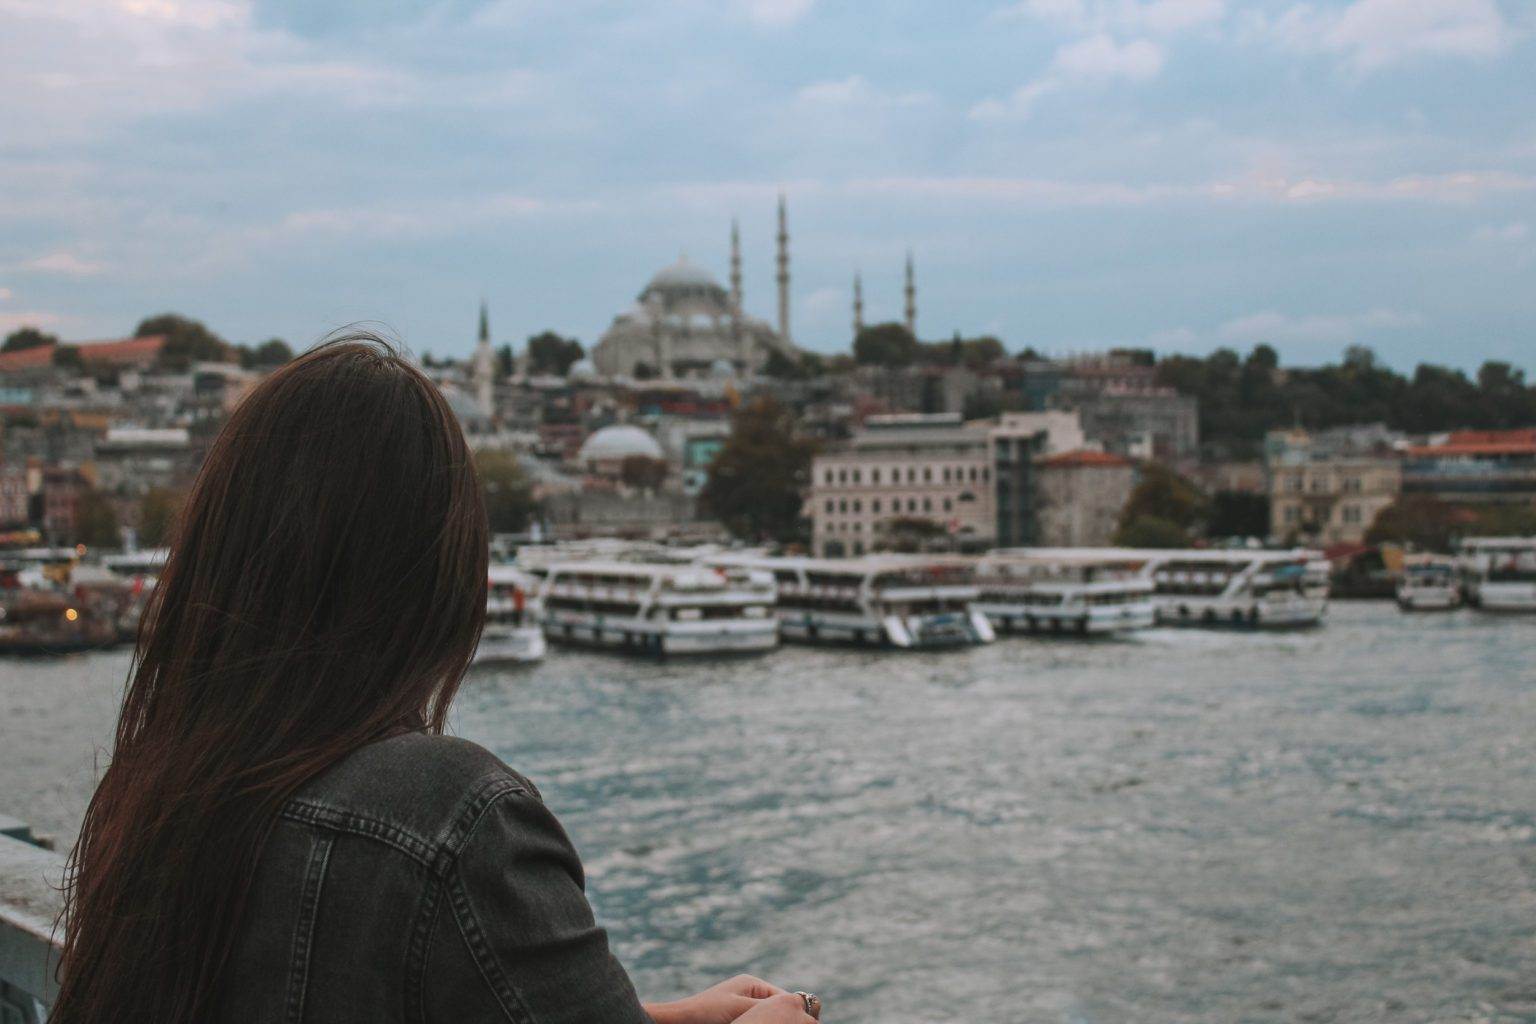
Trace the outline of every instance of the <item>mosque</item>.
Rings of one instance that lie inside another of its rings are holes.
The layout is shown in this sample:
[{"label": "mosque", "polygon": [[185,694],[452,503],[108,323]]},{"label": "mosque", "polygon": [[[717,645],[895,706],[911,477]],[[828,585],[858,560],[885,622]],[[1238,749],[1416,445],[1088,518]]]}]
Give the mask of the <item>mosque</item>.
[{"label": "mosque", "polygon": [[[785,201],[779,196],[776,265],[778,328],[743,310],[740,235],[736,224],[732,224],[729,290],[721,286],[709,272],[684,258],[658,272],[648,283],[633,306],[616,317],[591,354],[596,371],[603,376],[682,378],[721,374],[739,375],[760,372],[774,351],[794,360],[798,354],[790,329],[790,258]],[[906,319],[909,327],[915,326],[915,296],[910,255],[907,262]],[[862,288],[857,276],[854,282],[854,332],[862,328]]]},{"label": "mosque", "polygon": [[[761,372],[774,352],[792,360],[799,357],[790,329],[790,258],[785,199],[779,196],[776,264],[778,327],[744,312],[742,297],[742,261],[739,228],[732,222],[729,289],[722,286],[707,270],[682,258],[654,275],[630,308],[618,314],[590,353],[591,370],[604,377],[679,379],[713,376],[744,376]],[[479,344],[471,367],[481,407],[489,408],[492,355],[483,308]],[[916,307],[912,256],[908,253],[905,270],[905,325],[915,333]],[[862,282],[856,274],[853,283],[853,336],[864,328]]]}]

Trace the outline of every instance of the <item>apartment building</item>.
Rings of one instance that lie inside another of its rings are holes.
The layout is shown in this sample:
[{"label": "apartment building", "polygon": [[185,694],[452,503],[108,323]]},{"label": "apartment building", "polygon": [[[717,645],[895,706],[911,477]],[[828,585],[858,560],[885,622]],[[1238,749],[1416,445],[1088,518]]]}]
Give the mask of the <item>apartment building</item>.
[{"label": "apartment building", "polygon": [[813,463],[809,510],[813,523],[813,552],[824,557],[854,556],[889,546],[894,533],[905,530],[945,536],[962,548],[984,548],[994,543],[993,476],[989,455],[987,427],[967,426],[958,414],[901,414],[870,417],[856,434],[841,448],[818,456]]},{"label": "apartment building", "polygon": [[1312,544],[1360,543],[1378,514],[1398,499],[1403,487],[1403,466],[1397,454],[1380,443],[1365,447],[1314,439],[1302,431],[1273,431],[1266,442],[1271,510],[1271,533],[1277,537],[1296,537]]}]

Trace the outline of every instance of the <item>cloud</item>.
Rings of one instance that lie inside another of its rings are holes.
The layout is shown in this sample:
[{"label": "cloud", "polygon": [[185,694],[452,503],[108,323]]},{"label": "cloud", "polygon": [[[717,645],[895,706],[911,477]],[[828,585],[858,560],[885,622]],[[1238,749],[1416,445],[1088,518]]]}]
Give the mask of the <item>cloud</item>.
[{"label": "cloud", "polygon": [[896,177],[855,179],[845,183],[842,189],[854,195],[882,194],[1020,204],[1066,206],[1122,206],[1161,202],[1198,201],[1265,202],[1304,204],[1345,201],[1378,202],[1467,203],[1488,195],[1536,191],[1536,176],[1496,172],[1463,171],[1439,175],[1411,176],[1380,180],[1254,177],[1179,184],[1090,181],[1012,177]]},{"label": "cloud", "polygon": [[18,269],[69,276],[82,277],[98,274],[105,269],[101,263],[84,259],[66,251],[61,250],[43,255],[20,263]]},{"label": "cloud", "polygon": [[745,11],[750,21],[761,27],[780,28],[795,24],[808,14],[814,6],[815,0],[743,0]]},{"label": "cloud", "polygon": [[1268,27],[1281,46],[1295,52],[1339,55],[1356,73],[1369,73],[1391,65],[1422,57],[1491,58],[1507,51],[1515,35],[1494,0],[1356,0],[1340,10],[1321,10],[1308,3],[1293,5]]},{"label": "cloud", "polygon": [[64,318],[55,313],[42,311],[21,311],[17,312],[0,312],[0,334],[8,334],[22,327],[55,328],[64,322]]},{"label": "cloud", "polygon": [[1511,243],[1524,242],[1530,235],[1530,227],[1527,222],[1516,221],[1501,225],[1485,225],[1478,228],[1472,233],[1473,240],[1480,242]]},{"label": "cloud", "polygon": [[882,108],[925,105],[934,101],[933,94],[921,91],[890,93],[879,91],[863,76],[855,74],[842,79],[827,80],[811,83],[796,91],[796,100],[810,104],[832,106],[878,107]]},{"label": "cloud", "polygon": [[1109,35],[1100,33],[1058,49],[1052,63],[1052,69],[1063,75],[1080,78],[1125,78],[1131,80],[1144,80],[1157,76],[1163,68],[1165,55],[1160,46],[1146,39],[1141,39],[1119,45]]},{"label": "cloud", "polygon": [[1170,35],[1219,24],[1226,16],[1226,0],[1070,0],[1024,0],[1000,12],[1006,17],[1026,18],[1052,24],[1073,32],[1086,34],[1099,33]]},{"label": "cloud", "polygon": [[7,302],[12,298],[14,293],[11,289],[4,287],[0,287],[0,302]]},{"label": "cloud", "polygon": [[1115,80],[1143,81],[1156,77],[1165,65],[1165,52],[1160,45],[1144,38],[1121,44],[1108,35],[1101,33],[1061,46],[1056,52],[1045,74],[1022,86],[1004,99],[988,98],[972,107],[968,115],[974,120],[992,120],[1027,117],[1040,99],[1075,84]]},{"label": "cloud", "polygon": [[1272,310],[1251,314],[1226,321],[1217,328],[1217,335],[1226,342],[1248,345],[1261,343],[1293,345],[1308,344],[1341,344],[1354,341],[1363,333],[1406,329],[1423,325],[1423,317],[1416,313],[1377,308],[1359,314],[1290,316]]}]

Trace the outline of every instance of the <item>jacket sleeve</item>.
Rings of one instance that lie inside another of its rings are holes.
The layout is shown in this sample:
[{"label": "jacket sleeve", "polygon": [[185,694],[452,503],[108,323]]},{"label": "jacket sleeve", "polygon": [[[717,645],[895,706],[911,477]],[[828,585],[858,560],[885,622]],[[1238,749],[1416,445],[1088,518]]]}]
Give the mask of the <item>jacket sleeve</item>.
[{"label": "jacket sleeve", "polygon": [[441,945],[457,946],[454,969],[429,973],[427,1019],[473,1022],[508,1021],[518,1024],[650,1024],[626,972],[610,952],[605,932],[597,926],[585,895],[580,860],[559,822],[535,795],[514,790],[497,797],[475,826],[447,878],[437,916],[436,959],[451,955]]}]

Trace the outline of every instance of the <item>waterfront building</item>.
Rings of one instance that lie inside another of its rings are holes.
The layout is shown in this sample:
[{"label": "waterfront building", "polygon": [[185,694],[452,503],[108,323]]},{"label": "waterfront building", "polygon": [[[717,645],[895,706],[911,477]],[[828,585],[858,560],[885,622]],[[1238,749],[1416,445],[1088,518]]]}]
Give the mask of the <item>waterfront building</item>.
[{"label": "waterfront building", "polygon": [[30,520],[28,473],[25,464],[6,463],[0,465],[0,528],[26,527]]},{"label": "waterfront building", "polygon": [[1199,453],[1198,400],[1169,388],[1156,387],[1134,388],[1114,385],[1092,396],[1073,400],[1071,405],[1080,415],[1086,435],[1111,452],[1139,459],[1153,459],[1168,463],[1185,462],[1197,458]]},{"label": "waterfront building", "polygon": [[1376,438],[1368,449],[1355,447],[1348,435],[1341,434],[1314,439],[1303,430],[1272,431],[1266,440],[1272,535],[1276,537],[1302,537],[1313,543],[1331,545],[1360,543],[1380,511],[1395,502],[1403,489],[1403,468],[1399,457]]},{"label": "waterfront building", "polygon": [[1034,464],[1036,497],[1037,543],[1045,547],[1106,547],[1112,544],[1120,516],[1136,484],[1137,472],[1134,463],[1124,456],[1091,450],[1077,450],[1041,457]]},{"label": "waterfront building", "polygon": [[1496,431],[1459,431],[1433,439],[1428,443],[1407,448],[1403,468],[1402,490],[1408,494],[1427,495],[1457,504],[1536,504],[1536,429]]},{"label": "waterfront building", "polygon": [[1040,544],[1036,463],[1043,457],[1086,448],[1088,443],[1076,411],[1051,410],[1025,413],[1005,413],[988,430],[988,461],[995,484],[992,491],[994,512],[993,539],[998,546],[1014,547]]},{"label": "waterfront building", "polygon": [[809,498],[814,552],[824,557],[854,556],[889,546],[893,532],[912,530],[966,548],[990,547],[995,538],[992,467],[989,457],[987,426],[966,425],[957,414],[895,414],[870,417],[846,443],[814,458]]}]

